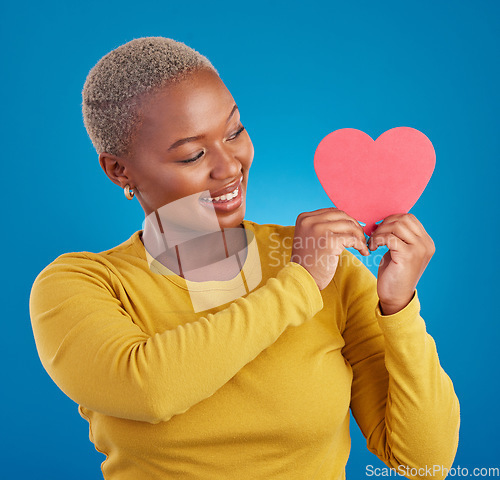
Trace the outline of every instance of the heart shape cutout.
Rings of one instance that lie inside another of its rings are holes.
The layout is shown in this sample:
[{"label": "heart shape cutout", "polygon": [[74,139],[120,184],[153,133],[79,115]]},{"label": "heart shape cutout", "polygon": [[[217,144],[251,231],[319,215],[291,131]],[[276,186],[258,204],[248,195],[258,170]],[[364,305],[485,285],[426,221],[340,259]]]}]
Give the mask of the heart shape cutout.
[{"label": "heart shape cutout", "polygon": [[367,224],[362,228],[369,237],[376,227],[375,223],[382,220],[389,215],[399,213],[407,213],[420,197],[432,175],[435,166],[436,156],[432,143],[422,132],[410,127],[396,127],[385,132],[374,141],[369,135],[357,129],[347,128],[337,130],[327,135],[319,144],[314,155],[314,165],[317,176],[325,191],[336,207],[344,211],[358,221]]}]

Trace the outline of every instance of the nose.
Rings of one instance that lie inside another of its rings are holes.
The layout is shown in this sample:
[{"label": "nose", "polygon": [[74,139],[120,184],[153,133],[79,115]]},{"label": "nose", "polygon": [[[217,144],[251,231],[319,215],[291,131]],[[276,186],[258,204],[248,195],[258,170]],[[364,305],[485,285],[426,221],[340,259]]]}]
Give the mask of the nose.
[{"label": "nose", "polygon": [[240,162],[235,155],[234,151],[233,151],[224,145],[221,145],[218,150],[214,152],[211,171],[211,177],[216,180],[223,180],[236,177],[240,174],[242,166]]}]

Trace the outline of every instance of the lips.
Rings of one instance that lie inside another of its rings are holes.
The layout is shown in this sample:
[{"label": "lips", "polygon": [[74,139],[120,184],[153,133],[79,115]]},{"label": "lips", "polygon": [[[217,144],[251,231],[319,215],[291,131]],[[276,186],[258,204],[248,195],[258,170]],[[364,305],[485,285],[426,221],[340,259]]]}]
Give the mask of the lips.
[{"label": "lips", "polygon": [[[215,191],[210,191],[210,197],[200,197],[200,200],[211,202],[223,201],[230,200],[236,196],[239,192],[241,183],[243,179],[243,175],[240,178],[223,188],[219,190]],[[227,194],[228,198],[219,198],[225,196],[226,197]]]},{"label": "lips", "polygon": [[218,214],[229,214],[238,210],[243,204],[243,200],[242,183],[243,177],[241,177],[236,181],[221,189],[210,193],[211,197],[199,197],[199,203],[204,207],[215,210]]}]

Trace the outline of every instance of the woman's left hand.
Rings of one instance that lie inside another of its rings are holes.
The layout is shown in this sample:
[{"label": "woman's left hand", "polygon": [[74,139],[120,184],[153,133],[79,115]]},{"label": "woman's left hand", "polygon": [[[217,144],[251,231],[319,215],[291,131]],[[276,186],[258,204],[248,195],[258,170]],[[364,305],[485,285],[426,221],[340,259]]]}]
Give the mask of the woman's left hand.
[{"label": "woman's left hand", "polygon": [[380,223],[371,236],[368,243],[368,248],[375,251],[378,246],[386,245],[389,251],[384,254],[378,269],[377,290],[382,314],[389,315],[397,312],[404,308],[410,302],[413,297],[416,286],[428,263],[435,252],[434,243],[414,214],[395,214],[387,217]]}]

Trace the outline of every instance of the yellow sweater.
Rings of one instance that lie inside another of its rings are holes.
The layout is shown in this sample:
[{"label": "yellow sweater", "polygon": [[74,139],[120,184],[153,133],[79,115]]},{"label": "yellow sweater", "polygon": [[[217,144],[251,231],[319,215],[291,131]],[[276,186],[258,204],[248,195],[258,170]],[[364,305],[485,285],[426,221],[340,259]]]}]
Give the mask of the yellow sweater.
[{"label": "yellow sweater", "polygon": [[[232,282],[187,282],[179,276],[152,273],[139,232],[117,247],[97,254],[85,252],[63,254],[41,271],[33,286],[30,302],[33,331],[41,361],[54,382],[79,405],[79,412],[89,422],[91,442],[107,457],[101,467],[105,480],[170,479],[201,480],[244,479],[328,480],[343,479],[350,448],[349,407],[367,440],[368,448],[387,464],[406,474],[413,468],[451,467],[456,452],[459,427],[459,404],[451,381],[440,366],[433,338],[427,334],[416,292],[409,305],[394,315],[382,316],[378,304],[375,277],[351,252],[344,250],[332,283],[320,293],[311,275],[301,266],[289,261],[294,228],[243,222],[246,230],[255,234],[263,277],[257,288],[232,302],[195,313],[188,288],[210,295],[233,288]],[[430,477],[428,469],[425,478],[445,478],[441,471]],[[408,478],[424,478],[423,473]]]}]

